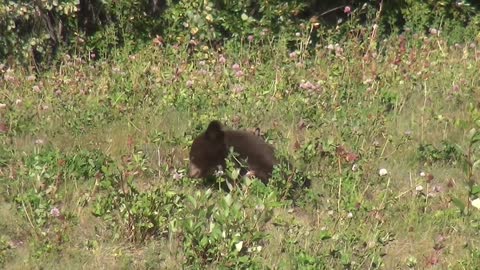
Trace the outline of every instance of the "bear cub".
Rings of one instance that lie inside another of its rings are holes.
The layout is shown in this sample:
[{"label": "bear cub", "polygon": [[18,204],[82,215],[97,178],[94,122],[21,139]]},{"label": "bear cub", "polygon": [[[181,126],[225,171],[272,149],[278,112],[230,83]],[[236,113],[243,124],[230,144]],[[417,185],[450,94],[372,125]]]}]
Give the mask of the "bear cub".
[{"label": "bear cub", "polygon": [[[230,130],[224,130],[222,124],[216,120],[211,121],[206,130],[195,139],[192,144],[189,155],[190,164],[189,171],[190,178],[205,178],[213,174],[214,170],[221,166],[225,170],[226,164],[225,160],[228,156],[230,147],[233,147],[234,152],[239,154],[239,158],[246,161],[248,165],[248,169],[266,185],[272,174],[273,168],[278,162],[275,156],[273,146],[267,143],[259,136],[248,131]],[[240,173],[245,174],[245,169]]]}]

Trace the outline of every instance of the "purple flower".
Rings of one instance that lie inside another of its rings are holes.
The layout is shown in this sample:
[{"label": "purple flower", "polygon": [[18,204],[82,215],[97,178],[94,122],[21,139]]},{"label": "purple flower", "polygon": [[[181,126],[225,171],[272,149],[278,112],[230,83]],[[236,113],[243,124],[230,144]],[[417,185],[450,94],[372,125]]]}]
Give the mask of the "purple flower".
[{"label": "purple flower", "polygon": [[339,44],[335,44],[335,52],[337,56],[342,54],[344,50],[343,49]]},{"label": "purple flower", "polygon": [[349,6],[345,6],[344,11],[345,14],[350,14],[351,12],[351,7]]},{"label": "purple flower", "polygon": [[304,82],[300,83],[299,87],[304,90],[311,90],[315,88],[315,87],[311,82],[307,81],[308,82]]},{"label": "purple flower", "polygon": [[221,54],[218,60],[219,63],[221,64],[225,64],[226,62],[226,58],[222,55]]},{"label": "purple flower", "polygon": [[203,76],[207,76],[209,74],[207,70],[203,69],[202,69],[198,71],[198,74]]},{"label": "purple flower", "polygon": [[304,68],[304,66],[305,66],[303,62],[299,62],[295,63],[295,66],[298,68]]},{"label": "purple flower", "polygon": [[9,68],[10,69],[7,69],[4,76],[4,80],[7,81],[14,81],[15,79],[15,77],[13,75],[13,70]]},{"label": "purple flower", "polygon": [[452,90],[454,93],[458,93],[460,91],[460,87],[456,84],[454,84],[452,88]]},{"label": "purple flower", "polygon": [[234,93],[238,94],[244,91],[244,87],[241,85],[235,85],[232,90]]},{"label": "purple flower", "polygon": [[57,207],[53,207],[50,212],[50,215],[54,217],[59,217],[60,215],[60,211]]},{"label": "purple flower", "polygon": [[254,36],[253,35],[249,35],[247,38],[249,42],[253,42],[254,38]]},{"label": "purple flower", "polygon": [[236,63],[232,65],[232,69],[235,71],[240,71],[241,69],[240,65]]},{"label": "purple flower", "polygon": [[236,71],[235,76],[238,78],[242,77],[244,74],[244,72],[240,70],[238,71]]}]

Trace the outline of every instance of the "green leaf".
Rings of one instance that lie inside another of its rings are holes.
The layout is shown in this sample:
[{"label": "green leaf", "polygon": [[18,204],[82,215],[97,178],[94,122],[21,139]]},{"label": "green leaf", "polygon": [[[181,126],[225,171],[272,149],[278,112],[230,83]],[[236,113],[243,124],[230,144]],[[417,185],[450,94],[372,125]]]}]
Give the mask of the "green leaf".
[{"label": "green leaf", "polygon": [[472,187],[471,194],[474,195],[479,194],[480,192],[480,186],[476,185]]},{"label": "green leaf", "polygon": [[230,181],[227,180],[225,181],[229,190],[233,190],[233,186],[230,182]]},{"label": "green leaf", "polygon": [[476,131],[475,132],[472,137],[471,140],[471,142],[470,142],[472,145],[480,141],[480,132]]},{"label": "green leaf", "polygon": [[203,237],[200,241],[200,243],[199,243],[201,247],[206,247],[208,243],[208,239],[207,237]]},{"label": "green leaf", "polygon": [[238,177],[240,174],[240,169],[236,168],[235,169],[231,171],[230,176],[232,179],[238,179]]},{"label": "green leaf", "polygon": [[197,204],[195,198],[192,196],[188,195],[187,198],[189,202],[193,205],[193,208],[197,208]]},{"label": "green leaf", "polygon": [[462,213],[463,213],[463,212],[466,207],[465,203],[461,200],[457,198],[452,198],[452,201],[455,206],[460,209]]},{"label": "green leaf", "polygon": [[232,197],[231,194],[227,194],[224,198],[224,200],[227,206],[231,206],[233,199],[232,201]]},{"label": "green leaf", "polygon": [[476,160],[473,162],[472,169],[473,169],[477,167],[478,167],[479,163],[480,165],[480,160]]},{"label": "green leaf", "polygon": [[323,240],[327,240],[331,238],[333,236],[327,231],[321,231],[319,235],[320,239]]}]

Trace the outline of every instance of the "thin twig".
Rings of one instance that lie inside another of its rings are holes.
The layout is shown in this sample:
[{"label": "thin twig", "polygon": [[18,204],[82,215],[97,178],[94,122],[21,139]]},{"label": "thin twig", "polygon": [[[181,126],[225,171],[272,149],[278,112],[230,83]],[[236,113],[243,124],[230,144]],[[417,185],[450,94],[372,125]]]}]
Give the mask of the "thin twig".
[{"label": "thin twig", "polygon": [[334,11],[341,9],[346,7],[346,5],[341,5],[343,6],[339,6],[326,11],[320,14],[319,16],[323,16]]}]

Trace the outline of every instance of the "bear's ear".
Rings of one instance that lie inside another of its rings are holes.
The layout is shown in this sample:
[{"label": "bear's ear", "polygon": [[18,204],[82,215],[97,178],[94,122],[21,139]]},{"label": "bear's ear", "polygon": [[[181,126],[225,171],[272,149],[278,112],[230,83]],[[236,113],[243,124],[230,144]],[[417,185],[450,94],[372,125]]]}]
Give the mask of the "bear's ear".
[{"label": "bear's ear", "polygon": [[223,140],[224,134],[224,132],[222,128],[222,124],[218,121],[217,120],[212,120],[207,128],[206,133],[205,133],[208,140],[215,141]]}]

